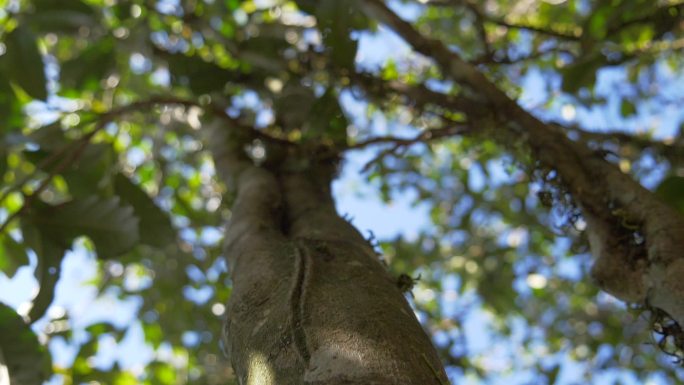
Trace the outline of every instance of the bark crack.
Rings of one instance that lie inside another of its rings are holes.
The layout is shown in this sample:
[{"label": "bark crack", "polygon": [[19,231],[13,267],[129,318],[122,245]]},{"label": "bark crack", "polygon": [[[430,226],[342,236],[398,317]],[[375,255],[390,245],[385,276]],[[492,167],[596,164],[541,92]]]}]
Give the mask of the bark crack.
[{"label": "bark crack", "polygon": [[307,247],[300,241],[294,241],[295,265],[293,284],[290,295],[290,313],[293,337],[294,343],[298,353],[303,360],[308,365],[311,356],[308,348],[306,332],[304,324],[304,320],[306,313],[306,298],[308,283],[310,278],[312,261]]}]

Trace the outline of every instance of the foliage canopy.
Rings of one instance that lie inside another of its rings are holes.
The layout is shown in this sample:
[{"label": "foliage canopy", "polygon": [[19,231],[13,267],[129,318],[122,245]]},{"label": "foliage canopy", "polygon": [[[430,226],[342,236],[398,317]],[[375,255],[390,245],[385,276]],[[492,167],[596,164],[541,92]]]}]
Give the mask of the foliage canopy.
[{"label": "foliage canopy", "polygon": [[[0,268],[10,282],[34,274],[40,288],[28,307],[0,305],[0,361],[19,384],[39,384],[56,373],[52,383],[161,384],[225,384],[233,378],[217,341],[230,288],[219,235],[230,213],[231,193],[217,181],[202,123],[216,117],[256,138],[246,150],[257,163],[270,161],[269,142],[309,147],[313,156],[348,156],[350,166],[367,184],[385,203],[410,204],[430,217],[415,235],[381,239],[378,246],[393,273],[416,277],[412,303],[433,338],[454,383],[511,381],[516,384],[633,383],[678,383],[684,374],[661,349],[678,355],[675,341],[662,338],[662,324],[653,333],[647,316],[598,291],[587,275],[591,264],[581,213],[554,169],[542,165],[522,139],[497,131],[497,109],[477,99],[477,91],[446,74],[436,41],[455,52],[529,112],[592,149],[684,213],[684,134],[682,129],[684,5],[673,0],[523,1],[424,0],[386,2],[423,40],[401,41],[372,9],[377,0],[189,0],[0,0],[0,179]],[[86,317],[82,306],[62,299],[69,312],[59,312],[60,276],[72,260],[96,260],[98,269],[86,284],[94,301],[136,302],[133,319],[118,322],[102,316]],[[101,352],[137,336],[142,330],[149,354],[142,358],[144,369]],[[479,121],[468,117],[479,110]]]}]

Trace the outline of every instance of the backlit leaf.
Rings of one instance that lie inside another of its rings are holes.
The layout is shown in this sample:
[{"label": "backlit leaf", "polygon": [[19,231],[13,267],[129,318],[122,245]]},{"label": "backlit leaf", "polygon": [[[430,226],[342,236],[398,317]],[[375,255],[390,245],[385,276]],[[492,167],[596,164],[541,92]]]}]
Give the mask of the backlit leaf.
[{"label": "backlit leaf", "polygon": [[[38,291],[32,301],[32,306],[28,315],[29,319],[33,322],[43,317],[53,300],[56,286],[61,274],[61,264],[65,252],[70,246],[71,240],[56,240],[52,238],[52,234],[46,232],[50,229],[43,229],[34,225],[28,220],[22,220],[22,234],[26,244],[37,254],[38,262],[34,274],[39,285]],[[36,207],[48,207],[40,202],[35,202]]]},{"label": "backlit leaf", "polygon": [[133,207],[135,214],[139,219],[140,239],[141,243],[161,248],[175,244],[175,231],[171,223],[169,216],[157,206],[147,193],[125,176],[119,173],[115,178],[115,193],[120,197],[122,201]]},{"label": "backlit leaf", "polygon": [[0,234],[0,271],[6,274],[9,278],[13,277],[19,267],[28,264],[29,260],[25,247],[7,234]]},{"label": "backlit leaf", "polygon": [[34,5],[34,12],[28,20],[31,26],[37,31],[74,33],[83,28],[93,28],[97,26],[99,19],[94,9],[83,2],[78,0],[35,0],[31,3]]},{"label": "backlit leaf", "polygon": [[17,84],[29,95],[35,99],[47,99],[46,80],[43,61],[38,49],[35,35],[28,28],[20,26],[5,36],[6,53],[2,57],[2,63],[8,76],[9,80]]},{"label": "backlit leaf", "polygon": [[[17,385],[40,385],[49,378],[51,371],[51,359],[47,350],[40,344],[36,335],[24,321],[12,308],[0,303],[0,384]],[[4,378],[6,374],[10,378]]]},{"label": "backlit leaf", "polygon": [[121,203],[120,199],[116,197],[106,199],[95,196],[91,196],[73,201],[56,206],[50,206],[44,205],[39,208],[33,208],[25,218],[29,222],[36,226],[44,236],[52,240],[55,244],[68,246],[75,237],[82,236],[88,236],[93,242],[100,257],[105,258],[112,258],[129,251],[139,240],[138,218],[134,216],[134,211],[132,207]]},{"label": "backlit leaf", "polygon": [[80,89],[85,86],[99,87],[101,81],[112,69],[116,63],[115,59],[114,42],[110,39],[103,39],[91,45],[71,59],[61,63],[60,83],[64,89]]}]

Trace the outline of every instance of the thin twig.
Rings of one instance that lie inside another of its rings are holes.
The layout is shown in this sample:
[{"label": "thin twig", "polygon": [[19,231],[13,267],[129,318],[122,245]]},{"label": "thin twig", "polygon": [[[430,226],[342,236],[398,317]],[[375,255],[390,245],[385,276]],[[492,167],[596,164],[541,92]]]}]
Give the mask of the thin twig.
[{"label": "thin twig", "polygon": [[446,137],[461,134],[465,132],[470,128],[468,125],[463,124],[461,125],[451,126],[437,129],[427,130],[420,133],[412,138],[406,138],[391,136],[376,137],[348,146],[345,150],[359,150],[374,145],[390,143],[394,145],[382,151],[362,167],[361,173],[367,172],[371,166],[390,154],[395,154],[400,150],[418,143],[424,143]]},{"label": "thin twig", "polygon": [[[66,152],[75,142],[69,142],[57,150],[41,160],[36,166],[38,170],[47,168],[56,160]],[[9,196],[13,193],[18,190],[31,180],[34,176],[33,173],[23,177],[23,178],[10,186],[0,197],[0,205],[2,205]]]},{"label": "thin twig", "polygon": [[541,50],[532,52],[529,54],[515,58],[513,58],[508,55],[500,58],[484,55],[469,61],[472,65],[489,64],[498,64],[500,65],[515,64],[531,60],[539,59],[550,54],[563,54],[574,57],[576,55],[569,50],[557,47],[546,50]]},{"label": "thin twig", "polygon": [[21,207],[7,218],[0,228],[0,235],[4,232],[11,222],[27,210],[30,206],[34,197],[40,194],[47,188],[54,177],[55,176],[70,166],[80,157],[87,146],[90,140],[100,129],[96,128],[78,140],[78,146],[75,151],[70,154],[70,156],[63,158],[61,162],[44,178],[33,193],[25,195],[24,203]]},{"label": "thin twig", "polygon": [[557,38],[572,41],[579,41],[580,37],[578,34],[563,32],[554,29],[528,24],[516,23],[508,22],[500,17],[489,15],[482,11],[480,11],[476,4],[469,0],[434,0],[427,3],[429,5],[447,7],[459,6],[467,8],[474,12],[479,12],[477,16],[483,20],[483,21],[511,29],[517,29],[524,30]]}]

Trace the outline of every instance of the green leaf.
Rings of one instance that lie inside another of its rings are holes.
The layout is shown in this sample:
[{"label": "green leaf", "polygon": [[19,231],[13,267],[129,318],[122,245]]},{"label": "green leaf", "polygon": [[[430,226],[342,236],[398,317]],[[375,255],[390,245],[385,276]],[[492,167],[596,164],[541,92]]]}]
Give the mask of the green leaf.
[{"label": "green leaf", "polygon": [[682,213],[684,213],[684,177],[673,175],[665,178],[655,190],[655,194],[667,203],[676,208]]},{"label": "green leaf", "polygon": [[[61,264],[64,254],[70,245],[65,241],[61,242],[57,242],[51,238],[51,234],[44,232],[50,230],[44,230],[33,225],[30,221],[22,219],[22,232],[25,243],[35,252],[38,258],[38,263],[34,273],[39,284],[39,291],[33,299],[31,309],[29,313],[29,319],[33,322],[43,317],[53,300],[56,286],[61,274]],[[47,206],[40,202],[36,202],[37,207]]]},{"label": "green leaf", "polygon": [[98,336],[104,334],[109,334],[118,335],[120,334],[119,330],[110,323],[106,322],[100,322],[88,326],[85,330],[89,333],[94,336]]},{"label": "green leaf", "polygon": [[593,88],[594,82],[595,84],[597,71],[605,62],[605,58],[600,53],[596,53],[582,59],[569,65],[561,70],[561,73],[563,77],[562,86],[562,91],[573,94],[580,90],[583,87]]},{"label": "green leaf", "polygon": [[[27,140],[33,143],[38,144],[41,150],[46,151],[58,151],[62,150],[64,146],[68,144],[67,140],[65,137],[64,132],[59,121],[51,124],[43,126],[27,135]],[[31,156],[28,152],[24,155]],[[39,160],[37,157],[32,160]]]},{"label": "green leaf", "polygon": [[609,16],[614,12],[612,5],[604,5],[593,11],[591,15],[587,21],[586,27],[588,32],[591,36],[596,39],[601,39],[605,37],[606,31],[606,27],[608,20]]},{"label": "green leaf", "polygon": [[100,257],[105,259],[115,257],[128,251],[138,243],[139,239],[138,219],[134,214],[133,208],[127,205],[123,205],[118,197],[105,199],[97,196],[90,196],[86,198],[71,201],[57,206],[41,205],[37,207],[33,207],[23,219],[37,227],[44,236],[52,241],[57,245],[68,247],[75,237],[85,235],[92,240]]},{"label": "green leaf", "polygon": [[8,169],[7,153],[7,149],[3,146],[5,144],[0,142],[0,181],[4,180],[4,175]]},{"label": "green leaf", "polygon": [[225,4],[228,9],[228,10],[233,11],[239,8],[241,0],[225,0]]},{"label": "green leaf", "polygon": [[[40,385],[51,376],[51,357],[45,348],[40,344],[36,335],[18,314],[12,308],[0,303],[0,382],[15,385]],[[2,374],[6,370],[9,378],[5,379]]]},{"label": "green leaf", "polygon": [[547,377],[547,383],[550,385],[556,384],[556,381],[558,377],[559,372],[560,374],[561,365],[554,365],[550,370],[546,371],[545,372],[545,373]]},{"label": "green leaf", "polygon": [[637,113],[636,105],[632,102],[630,100],[626,99],[623,98],[621,102],[620,111],[622,117],[625,118],[633,115]]},{"label": "green leaf", "polygon": [[111,188],[111,183],[113,171],[113,166],[115,162],[115,156],[112,148],[109,144],[99,143],[87,145],[78,160],[70,167],[65,170],[62,174],[67,182],[71,194],[76,197],[85,197],[92,194],[99,193],[107,194]]},{"label": "green leaf", "polygon": [[176,236],[175,230],[167,213],[160,209],[148,195],[137,185],[124,175],[119,174],[114,178],[115,194],[120,197],[122,201],[133,207],[135,214],[139,219],[140,237],[141,243],[160,248],[175,244]]},{"label": "green leaf", "polygon": [[[18,125],[9,123],[8,118],[12,117],[13,113],[20,113],[20,109],[17,105],[17,99],[13,89],[12,88],[9,80],[1,70],[0,71],[0,116],[3,116],[3,123],[0,127],[0,132],[6,132],[18,127]],[[0,69],[2,68],[3,59],[0,58]]]},{"label": "green leaf", "polygon": [[7,234],[0,234],[0,271],[4,272],[9,278],[13,277],[19,267],[26,265],[29,263],[28,255],[24,246],[13,239],[12,237]]},{"label": "green leaf", "polygon": [[82,27],[96,27],[99,23],[99,18],[95,10],[83,2],[76,0],[34,0],[32,3],[34,7],[34,11],[28,21],[34,30],[44,32],[52,32],[75,33],[79,31]]},{"label": "green leaf", "polygon": [[173,81],[176,84],[189,86],[192,91],[196,94],[204,94],[223,91],[225,84],[231,81],[236,81],[241,79],[242,75],[228,69],[223,68],[213,63],[208,62],[197,56],[188,56],[180,54],[169,54],[164,56],[168,63],[168,67]]},{"label": "green leaf", "polygon": [[478,279],[478,292],[484,301],[485,305],[490,307],[500,315],[505,315],[518,311],[515,301],[518,295],[513,288],[513,282],[515,278],[511,265],[501,262],[495,272],[486,272],[482,277]]},{"label": "green leaf", "polygon": [[[99,143],[89,145],[83,149],[78,158],[73,164],[60,172],[66,181],[71,195],[78,198],[85,197],[95,194],[107,196],[111,194],[111,181],[113,172],[114,156],[113,150],[109,144]],[[67,142],[62,142],[61,146],[57,146],[46,151],[42,150],[27,152],[23,153],[27,158],[35,164],[38,164],[53,153],[62,151]],[[59,157],[55,157],[56,161],[47,163],[42,170],[49,173],[55,167],[55,163],[59,164]],[[72,145],[70,151],[76,151],[77,147]],[[57,137],[54,142],[58,142]]]},{"label": "green leaf", "polygon": [[[76,198],[87,197],[94,194],[106,196],[111,195],[111,184],[114,171],[115,155],[113,149],[110,144],[100,143],[92,143],[82,147],[78,142],[70,141],[65,137],[65,133],[58,122],[40,128],[29,136],[31,142],[38,144],[39,149],[34,151],[23,151],[24,157],[47,173],[53,172],[62,158],[71,156],[78,151],[77,157],[70,165],[59,172],[67,182],[70,194]],[[48,158],[52,159],[45,162]]]},{"label": "green leaf", "polygon": [[17,84],[29,95],[34,98],[44,100],[47,98],[46,81],[44,70],[44,65],[37,44],[35,35],[27,28],[23,26],[19,26],[11,32],[5,36],[6,52],[2,58],[6,73],[11,81]]},{"label": "green leaf", "polygon": [[64,89],[73,89],[83,91],[83,87],[100,88],[100,82],[114,67],[116,63],[116,59],[113,40],[109,38],[105,38],[100,40],[96,43],[90,45],[79,54],[71,59],[61,63],[60,84]]},{"label": "green leaf", "polygon": [[399,76],[399,72],[398,71],[396,62],[394,60],[390,59],[385,64],[385,66],[382,71],[382,78],[385,80],[397,80]]}]

